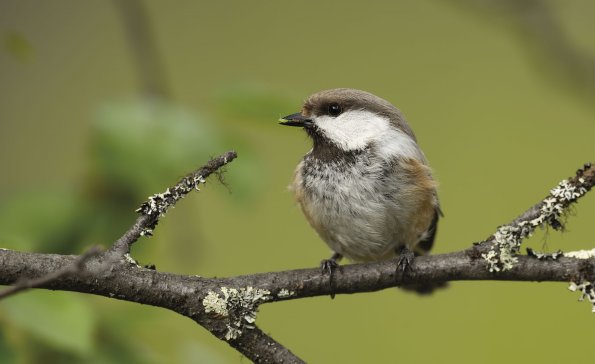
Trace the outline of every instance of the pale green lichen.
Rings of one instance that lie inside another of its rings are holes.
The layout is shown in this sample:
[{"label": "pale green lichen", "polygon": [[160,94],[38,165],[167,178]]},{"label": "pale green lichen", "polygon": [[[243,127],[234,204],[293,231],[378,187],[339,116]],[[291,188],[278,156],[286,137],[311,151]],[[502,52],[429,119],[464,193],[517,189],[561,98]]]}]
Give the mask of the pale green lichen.
[{"label": "pale green lichen", "polygon": [[518,234],[522,231],[520,228],[508,225],[506,225],[498,228],[498,229],[494,235],[494,247],[487,253],[481,255],[488,264],[488,270],[491,272],[496,272],[510,270],[518,260],[518,259],[515,255],[519,252],[522,239],[524,239]]},{"label": "pale green lichen", "polygon": [[567,252],[563,254],[566,257],[568,257],[580,259],[588,259],[595,258],[595,247],[594,249],[588,250],[582,250]]},{"label": "pale green lichen", "polygon": [[[489,272],[496,272],[511,270],[518,261],[517,255],[520,251],[521,244],[523,240],[531,236],[536,228],[542,226],[549,225],[558,230],[561,226],[559,219],[568,205],[586,193],[587,189],[581,186],[576,186],[572,184],[567,180],[563,180],[554,188],[550,192],[550,196],[543,200],[539,216],[531,220],[521,222],[515,225],[507,225],[499,227],[494,235],[492,248],[486,253],[481,254],[483,258],[487,263]],[[579,178],[579,183],[583,184],[584,180]]]},{"label": "pale green lichen", "polygon": [[220,298],[218,294],[210,290],[205,297],[202,302],[205,308],[205,312],[210,313],[214,313],[219,316],[226,317],[230,315],[227,309],[227,304],[224,299]]},{"label": "pale green lichen", "polygon": [[165,192],[156,194],[149,196],[148,200],[141,205],[136,211],[137,212],[146,215],[151,215],[164,216],[167,210],[175,204],[179,200],[185,197],[185,195],[194,189],[200,192],[199,185],[206,182],[202,175],[196,175],[194,176],[188,176],[184,178],[172,188],[168,188]]},{"label": "pale green lichen", "polygon": [[226,325],[227,331],[224,338],[229,341],[237,338],[242,335],[242,329],[253,329],[256,318],[257,311],[260,304],[271,299],[271,291],[250,287],[240,289],[225,287],[220,287],[221,295],[213,291],[209,291],[207,295],[203,300],[203,304],[206,313],[213,313],[222,318],[226,317],[228,321]]},{"label": "pale green lichen", "polygon": [[295,293],[295,292],[287,290],[288,289],[281,289],[277,295],[278,298],[285,298],[293,296]]},{"label": "pale green lichen", "polygon": [[142,236],[151,237],[158,220],[157,217],[163,217],[169,208],[172,208],[176,202],[183,198],[193,190],[199,191],[199,185],[206,182],[202,175],[190,175],[185,177],[174,186],[162,193],[158,193],[148,197],[148,200],[143,203],[136,211],[138,214],[155,217],[149,226],[144,227],[140,234]]},{"label": "pale green lichen", "polygon": [[124,260],[128,263],[132,265],[134,265],[139,268],[141,268],[141,267],[137,262],[137,261],[132,258],[129,253],[125,253],[127,254],[124,254]]},{"label": "pale green lichen", "polygon": [[578,291],[581,292],[581,296],[579,297],[579,301],[584,301],[585,297],[591,302],[592,306],[592,312],[595,313],[595,290],[592,283],[588,282],[589,281],[585,281],[577,285],[575,282],[570,282],[568,289],[574,292]]},{"label": "pale green lichen", "polygon": [[140,233],[141,236],[152,237],[153,235],[153,229],[149,228],[144,228]]},{"label": "pale green lichen", "polygon": [[[570,184],[567,180],[563,180],[555,188],[551,190],[551,195],[556,198],[562,201],[571,201],[575,200],[583,195],[587,192],[586,188],[582,186],[577,186]],[[578,181],[581,185],[585,183],[585,179],[579,177]]]},{"label": "pale green lichen", "polygon": [[229,326],[231,325],[226,325],[227,329],[227,331],[225,335],[225,339],[228,341],[235,339],[236,339],[243,334],[241,330],[234,327]]}]

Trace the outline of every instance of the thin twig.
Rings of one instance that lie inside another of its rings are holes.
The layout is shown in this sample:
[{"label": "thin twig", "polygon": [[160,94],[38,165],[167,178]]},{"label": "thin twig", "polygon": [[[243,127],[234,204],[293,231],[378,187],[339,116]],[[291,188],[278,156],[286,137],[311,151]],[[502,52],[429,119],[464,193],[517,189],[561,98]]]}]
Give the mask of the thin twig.
[{"label": "thin twig", "polygon": [[121,257],[130,252],[130,248],[133,243],[137,241],[140,236],[151,236],[159,220],[167,211],[171,207],[186,195],[193,190],[199,190],[200,183],[204,183],[206,178],[228,163],[234,160],[237,156],[236,151],[229,151],[219,156],[212,159],[205,165],[181,179],[177,184],[169,188],[164,192],[153,195],[136,210],[141,216],[137,218],[133,226],[120,237],[109,250],[110,253]]}]

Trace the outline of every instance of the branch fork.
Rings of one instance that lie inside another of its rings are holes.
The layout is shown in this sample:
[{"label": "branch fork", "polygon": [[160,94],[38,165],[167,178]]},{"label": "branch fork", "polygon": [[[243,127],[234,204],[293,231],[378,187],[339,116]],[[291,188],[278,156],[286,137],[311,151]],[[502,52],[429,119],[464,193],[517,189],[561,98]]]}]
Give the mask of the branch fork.
[{"label": "branch fork", "polygon": [[569,289],[581,293],[581,299],[587,298],[592,304],[595,313],[595,249],[572,252],[539,253],[529,249],[527,255],[519,255],[521,244],[538,227],[551,227],[555,230],[563,229],[562,219],[569,206],[573,205],[595,185],[595,169],[590,163],[578,170],[575,176],[561,182],[542,200],[510,223],[501,227],[489,238],[466,250],[452,253],[417,257],[412,265],[410,274],[397,277],[393,260],[340,266],[334,273],[332,289],[329,283],[330,277],[317,268],[265,273],[223,278],[205,278],[159,272],[139,266],[130,256],[130,247],[142,236],[151,236],[161,217],[181,199],[204,182],[207,177],[237,157],[236,152],[230,151],[210,161],[204,166],[188,175],[162,193],[153,195],[136,210],[140,215],[132,226],[104,253],[92,249],[80,256],[26,253],[1,249],[0,254],[0,283],[14,286],[0,294],[0,298],[33,287],[83,292],[167,308],[192,319],[254,362],[302,363],[301,359],[261,330],[255,324],[257,310],[261,304],[317,296],[376,291],[405,284],[437,283],[458,280],[495,280],[571,282]]}]

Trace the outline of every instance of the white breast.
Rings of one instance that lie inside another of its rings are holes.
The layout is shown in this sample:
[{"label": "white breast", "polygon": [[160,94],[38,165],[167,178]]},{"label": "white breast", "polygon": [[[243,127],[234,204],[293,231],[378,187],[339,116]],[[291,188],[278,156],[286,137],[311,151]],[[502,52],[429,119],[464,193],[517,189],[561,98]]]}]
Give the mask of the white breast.
[{"label": "white breast", "polygon": [[400,242],[397,238],[399,234],[395,213],[395,202],[385,196],[396,196],[398,186],[385,184],[383,166],[377,158],[370,158],[369,153],[364,152],[357,156],[355,162],[347,164],[336,162],[324,163],[313,158],[306,157],[299,167],[295,188],[299,195],[303,196],[300,202],[312,225],[332,250],[356,261],[374,260],[391,254]]}]

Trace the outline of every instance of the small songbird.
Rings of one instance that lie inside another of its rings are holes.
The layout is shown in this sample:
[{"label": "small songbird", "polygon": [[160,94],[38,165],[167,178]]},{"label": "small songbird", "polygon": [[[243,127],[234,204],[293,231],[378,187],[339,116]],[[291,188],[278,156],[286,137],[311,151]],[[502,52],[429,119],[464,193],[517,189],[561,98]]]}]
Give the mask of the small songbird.
[{"label": "small songbird", "polygon": [[297,166],[291,188],[307,220],[334,253],[330,259],[322,261],[323,269],[332,270],[343,256],[357,262],[381,260],[395,256],[399,257],[397,267],[407,268],[415,255],[427,253],[432,247],[439,217],[441,213],[434,180],[424,155],[417,143],[414,133],[399,110],[387,101],[370,93],[353,89],[339,88],[319,92],[309,97],[303,105],[301,112],[286,116],[280,120],[282,125],[302,127],[313,141],[313,147]]}]

